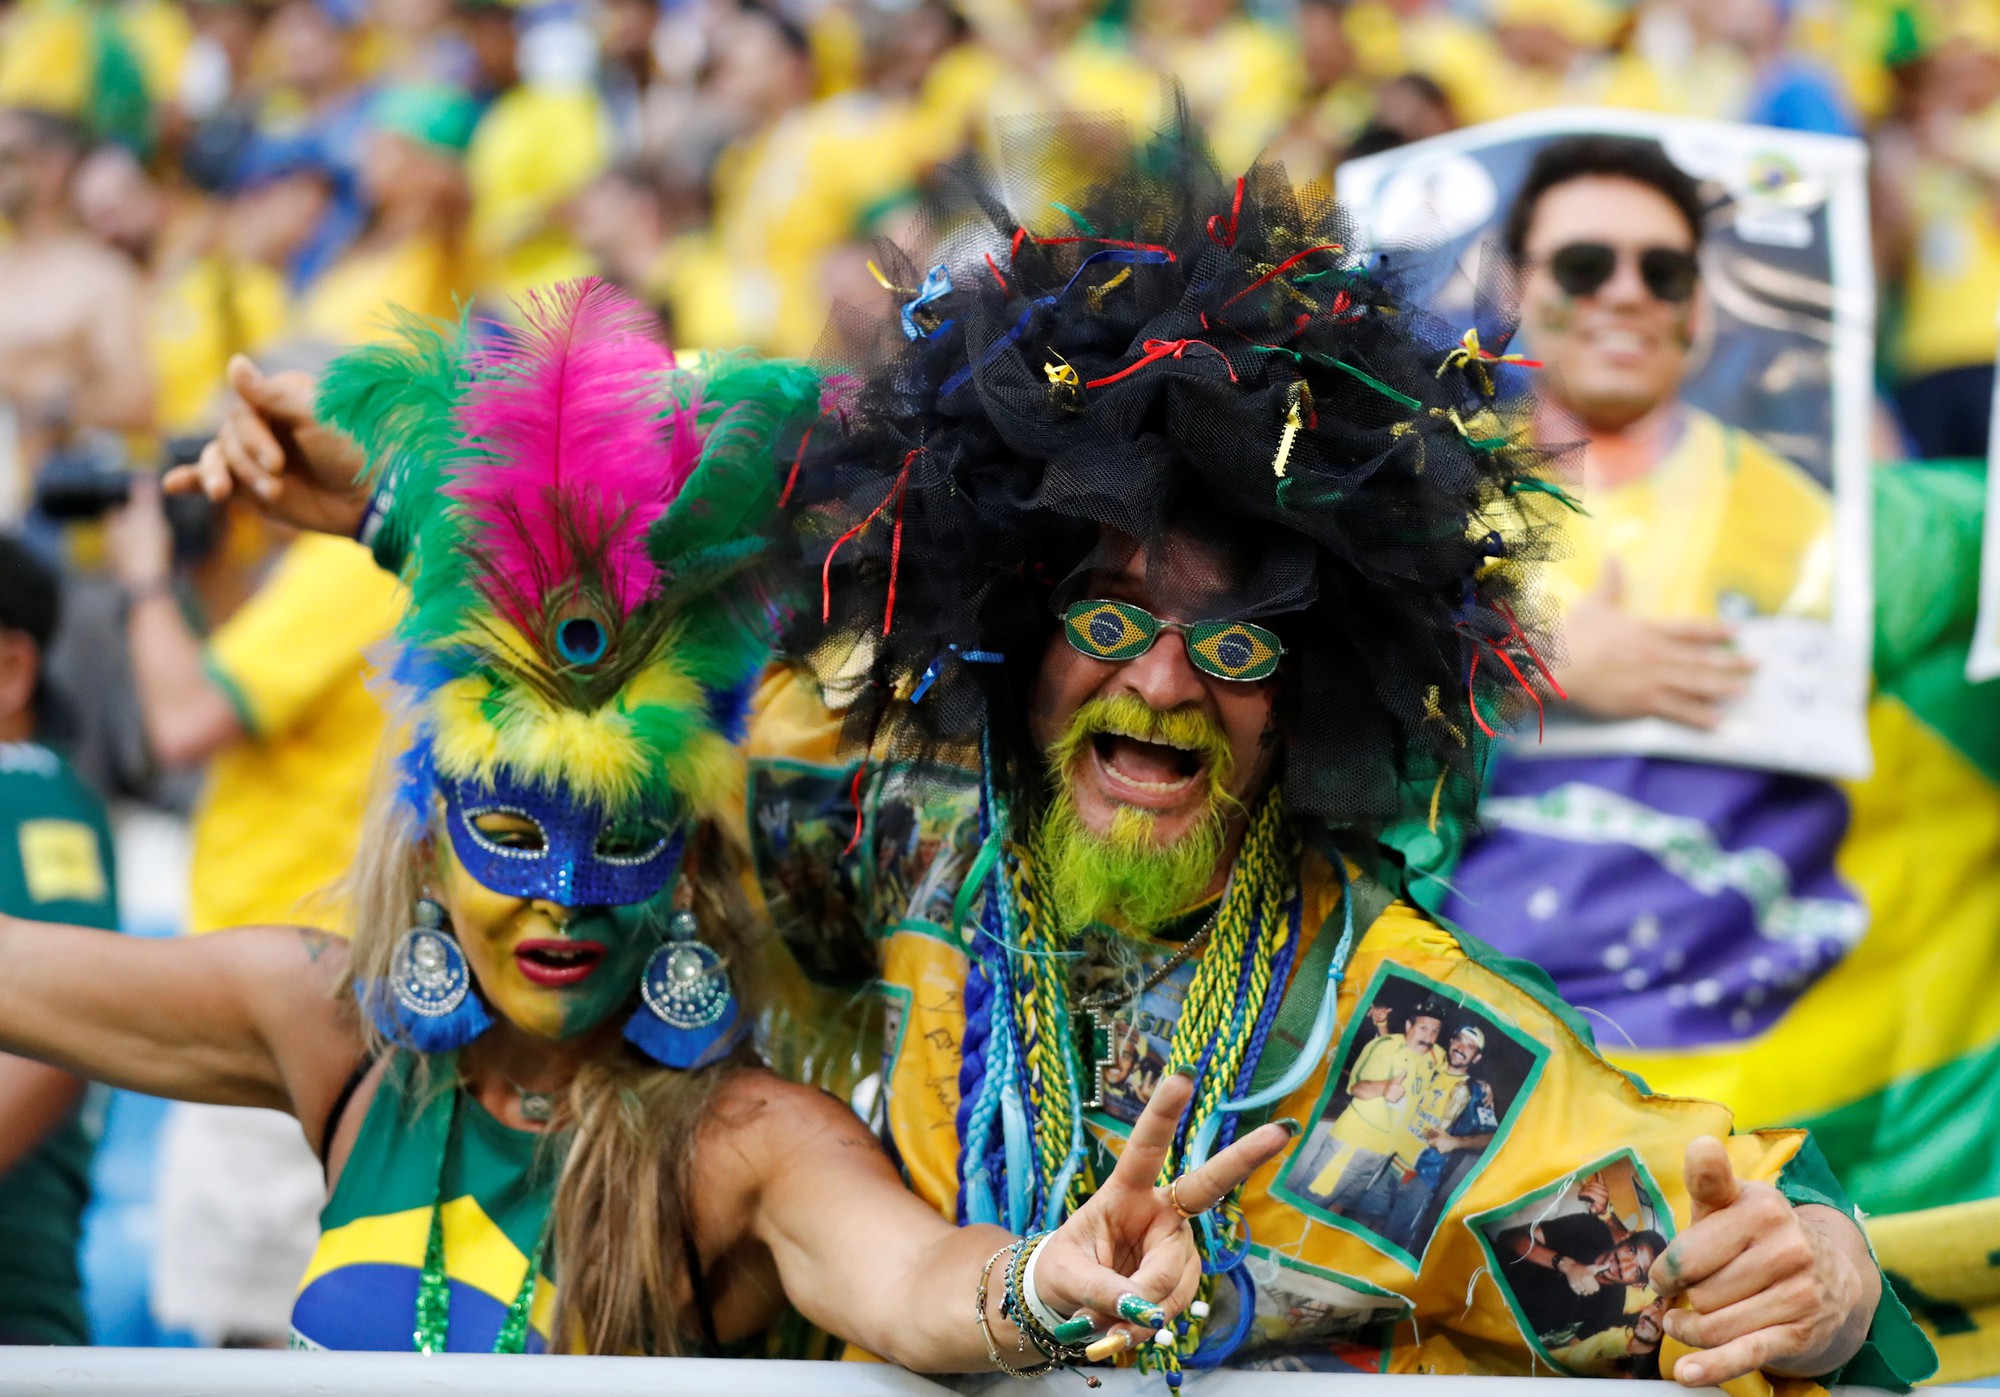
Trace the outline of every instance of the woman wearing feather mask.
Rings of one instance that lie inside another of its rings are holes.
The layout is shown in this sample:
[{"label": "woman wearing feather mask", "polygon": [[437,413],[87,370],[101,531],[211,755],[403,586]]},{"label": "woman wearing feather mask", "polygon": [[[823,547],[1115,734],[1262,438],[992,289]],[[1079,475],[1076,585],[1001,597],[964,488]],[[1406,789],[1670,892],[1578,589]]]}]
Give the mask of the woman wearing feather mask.
[{"label": "woman wearing feather mask", "polygon": [[409,605],[387,668],[402,720],[348,890],[352,941],[267,926],[163,944],[0,918],[0,1047],[154,1095],[289,1110],[325,1160],[330,1194],[292,1318],[297,1347],[445,1351],[723,1352],[764,1328],[786,1296],[819,1325],[908,1366],[940,1370],[1018,1368],[1151,1333],[1193,1296],[1200,1269],[1187,1224],[1290,1138],[1274,1123],[1165,1189],[1153,1186],[1189,1091],[1178,1081],[1158,1091],[1113,1184],[1055,1234],[1019,1240],[998,1227],[953,1228],[910,1194],[861,1122],[835,1101],[763,1070],[745,1036],[758,1011],[757,941],[739,905],[740,717],[776,626],[759,568],[775,490],[771,437],[818,408],[818,386],[804,370],[723,357],[697,374],[677,369],[636,308],[599,284],[578,283],[524,306],[521,327],[472,338],[459,328],[406,319],[398,342],[354,352],[328,371],[316,408],[397,491],[370,516],[408,560]]}]

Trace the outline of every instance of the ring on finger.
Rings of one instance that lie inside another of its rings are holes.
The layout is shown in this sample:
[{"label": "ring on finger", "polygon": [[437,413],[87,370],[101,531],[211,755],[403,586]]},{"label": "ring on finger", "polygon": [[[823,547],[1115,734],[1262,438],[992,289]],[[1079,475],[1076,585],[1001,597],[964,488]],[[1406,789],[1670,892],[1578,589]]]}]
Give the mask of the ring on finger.
[{"label": "ring on finger", "polygon": [[1208,1210],[1189,1210],[1178,1201],[1177,1190],[1183,1176],[1178,1176],[1170,1180],[1167,1189],[1170,1205],[1182,1220],[1190,1222]]}]

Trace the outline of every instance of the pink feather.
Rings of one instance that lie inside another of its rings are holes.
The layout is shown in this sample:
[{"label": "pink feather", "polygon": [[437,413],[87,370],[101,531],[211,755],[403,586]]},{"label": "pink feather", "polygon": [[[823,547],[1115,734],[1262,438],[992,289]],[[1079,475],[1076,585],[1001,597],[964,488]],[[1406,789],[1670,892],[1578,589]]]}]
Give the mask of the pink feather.
[{"label": "pink feather", "polygon": [[600,558],[602,588],[623,620],[655,588],[659,575],[646,550],[646,533],[676,497],[699,460],[701,445],[692,408],[675,408],[665,386],[674,358],[658,338],[652,314],[617,288],[596,278],[562,283],[524,299],[522,327],[501,327],[499,343],[479,354],[475,379],[458,412],[468,443],[487,457],[485,467],[463,472],[448,487],[479,550],[484,586],[497,607],[518,625],[540,615],[549,590],[576,581],[582,559]]}]

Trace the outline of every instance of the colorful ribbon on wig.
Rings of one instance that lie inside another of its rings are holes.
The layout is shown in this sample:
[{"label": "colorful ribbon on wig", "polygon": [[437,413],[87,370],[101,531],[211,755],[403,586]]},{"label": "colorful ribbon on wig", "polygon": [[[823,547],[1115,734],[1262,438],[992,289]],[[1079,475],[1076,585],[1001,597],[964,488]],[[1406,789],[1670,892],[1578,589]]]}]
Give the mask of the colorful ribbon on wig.
[{"label": "colorful ribbon on wig", "polygon": [[1317,253],[1324,252],[1341,252],[1345,250],[1344,245],[1328,243],[1316,245],[1293,255],[1261,275],[1223,303],[1225,309],[1252,292],[1275,280],[1296,264]]},{"label": "colorful ribbon on wig", "polygon": [[1310,411],[1310,394],[1302,379],[1289,385],[1287,412],[1283,429],[1273,464],[1274,475],[1282,480],[1285,476],[1287,465],[1298,434],[1307,424],[1305,413]]},{"label": "colorful ribbon on wig", "polygon": [[1483,647],[1491,651],[1535,706],[1538,723],[1538,741],[1543,734],[1545,718],[1544,705],[1540,694],[1512,658],[1510,650],[1518,648],[1529,658],[1540,675],[1557,697],[1567,699],[1567,695],[1525,633],[1510,605],[1504,601],[1496,601],[1495,607],[1508,623],[1509,631],[1497,639],[1483,635],[1470,622],[1460,622],[1455,628],[1474,642],[1473,659],[1467,675],[1468,704],[1473,717],[1482,732],[1491,740],[1502,737],[1486,721],[1478,709],[1476,695],[1476,675]]},{"label": "colorful ribbon on wig", "polygon": [[1235,182],[1232,206],[1226,222],[1221,214],[1211,215],[1206,224],[1207,235],[1215,244],[1224,248],[1233,248],[1238,234],[1241,213],[1245,196],[1245,178],[1239,175]]},{"label": "colorful ribbon on wig", "polygon": [[[1121,242],[1106,239],[1073,237],[1065,238],[1032,239],[1039,243],[1052,244],[1106,242],[1112,245],[1085,257],[1061,291],[1029,301],[1012,327],[989,347],[976,364],[969,362],[957,370],[940,386],[939,396],[948,396],[969,381],[976,370],[991,364],[1006,349],[1019,341],[1025,334],[1037,310],[1057,303],[1070,291],[1088,268],[1099,260],[1146,264],[1171,263],[1177,259],[1170,250],[1153,245]],[[1016,254],[1022,239],[1029,237],[1024,230],[1017,230],[1013,245]]]},{"label": "colorful ribbon on wig", "polygon": [[886,636],[891,630],[896,599],[903,525],[903,505],[912,464],[925,448],[918,447],[907,453],[891,490],[869,514],[839,537],[829,549],[822,566],[822,620],[830,619],[831,603],[830,570],[836,555],[843,546],[860,534],[893,503],[895,509],[889,577],[882,634]]},{"label": "colorful ribbon on wig", "polygon": [[959,646],[953,644],[931,662],[911,694],[909,701],[913,704],[920,702],[940,675],[949,656],[956,655],[962,660],[969,663],[1002,663],[1005,657],[1000,653],[981,650],[961,650]]},{"label": "colorful ribbon on wig", "polygon": [[950,294],[953,288],[947,264],[939,263],[929,271],[913,299],[905,303],[900,310],[901,321],[905,337],[913,341],[923,338],[928,333],[917,324],[915,317],[916,312]]},{"label": "colorful ribbon on wig", "polygon": [[1513,364],[1526,368],[1542,368],[1543,364],[1517,353],[1493,354],[1481,346],[1477,327],[1465,331],[1458,346],[1449,352],[1441,363],[1436,376],[1442,378],[1446,372],[1455,367],[1478,373],[1485,394],[1491,395],[1494,391],[1494,384],[1488,366],[1495,364]]},{"label": "colorful ribbon on wig", "polygon": [[1113,384],[1150,365],[1168,358],[1182,359],[1190,348],[1206,349],[1221,360],[1232,384],[1238,382],[1238,377],[1226,354],[1214,345],[1204,340],[1184,338],[1176,340],[1149,339],[1143,342],[1141,358],[1112,374],[1085,382],[1085,388],[1097,388]]}]

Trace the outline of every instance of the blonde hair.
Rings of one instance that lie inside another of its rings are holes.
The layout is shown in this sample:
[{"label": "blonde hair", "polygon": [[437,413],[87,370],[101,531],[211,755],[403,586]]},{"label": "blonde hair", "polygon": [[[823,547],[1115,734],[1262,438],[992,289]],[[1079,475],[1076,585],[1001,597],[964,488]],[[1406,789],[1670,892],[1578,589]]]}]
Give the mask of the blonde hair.
[{"label": "blonde hair", "polygon": [[[567,1143],[550,1219],[550,1244],[559,1297],[552,1327],[559,1348],[590,1354],[679,1355],[700,1339],[699,1326],[689,1312],[695,1278],[687,1274],[693,1231],[691,1197],[696,1136],[726,1075],[757,1063],[748,1046],[716,1065],[690,1072],[664,1068],[618,1039],[610,1050],[584,1066],[572,1081],[549,1136],[552,1148]],[[430,1080],[428,1058],[383,1032],[390,966],[396,943],[411,924],[415,903],[425,893],[433,828],[420,828],[390,776],[377,779],[347,890],[352,946],[349,969],[337,993],[362,996],[362,1030],[370,1057],[405,1052],[415,1059],[409,1080],[418,1097],[457,1085]],[[725,958],[742,1013],[755,1023],[762,975],[753,957],[757,942],[744,888],[745,852],[715,826],[699,825],[689,835],[687,858],[702,938]]]}]

